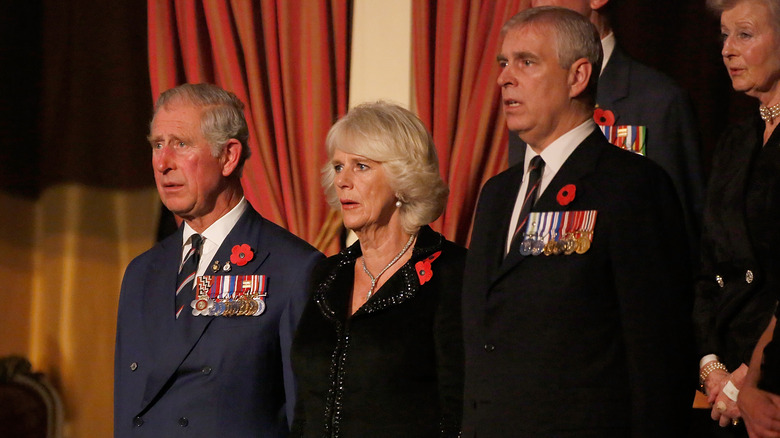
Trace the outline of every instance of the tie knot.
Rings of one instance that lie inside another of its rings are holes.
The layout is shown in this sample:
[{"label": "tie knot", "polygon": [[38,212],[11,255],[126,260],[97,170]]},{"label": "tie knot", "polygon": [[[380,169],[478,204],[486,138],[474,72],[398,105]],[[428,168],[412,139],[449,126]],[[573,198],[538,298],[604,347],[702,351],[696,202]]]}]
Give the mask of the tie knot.
[{"label": "tie knot", "polygon": [[201,247],[203,243],[203,239],[201,235],[197,234],[192,234],[191,239],[192,248],[196,250],[196,251],[200,251]]},{"label": "tie knot", "polygon": [[532,158],[530,162],[530,166],[529,170],[534,170],[544,165],[545,164],[541,156],[537,155]]}]

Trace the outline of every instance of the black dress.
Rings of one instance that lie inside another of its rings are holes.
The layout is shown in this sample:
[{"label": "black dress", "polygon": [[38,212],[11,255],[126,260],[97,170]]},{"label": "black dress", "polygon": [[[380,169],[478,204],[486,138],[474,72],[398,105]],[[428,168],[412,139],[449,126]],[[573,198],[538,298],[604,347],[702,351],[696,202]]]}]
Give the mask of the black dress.
[{"label": "black dress", "polygon": [[[775,130],[767,143],[763,145],[764,122],[756,115],[751,120],[729,128],[723,135],[714,155],[703,221],[701,277],[697,283],[696,300],[694,312],[700,356],[716,353],[731,372],[743,363],[749,364],[753,349],[774,312],[780,275],[780,229],[777,222],[780,215],[780,129]],[[733,431],[735,436],[748,436],[741,427]]]},{"label": "black dress", "polygon": [[459,436],[462,406],[463,353],[461,315],[461,284],[466,250],[448,241],[426,226],[421,229],[411,257],[363,306],[350,316],[349,309],[356,260],[361,256],[359,242],[320,263],[315,270],[312,295],[299,324],[292,350],[293,367],[298,383],[298,396],[291,436],[307,437],[416,437]]}]

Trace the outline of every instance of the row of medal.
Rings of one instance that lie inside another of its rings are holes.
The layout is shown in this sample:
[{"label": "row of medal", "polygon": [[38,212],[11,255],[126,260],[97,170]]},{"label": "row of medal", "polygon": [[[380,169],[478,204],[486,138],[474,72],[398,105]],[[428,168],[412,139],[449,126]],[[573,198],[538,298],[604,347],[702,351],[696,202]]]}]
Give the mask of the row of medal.
[{"label": "row of medal", "polygon": [[625,125],[615,126],[609,126],[599,125],[599,127],[609,142],[617,146],[644,156],[646,148],[646,126]]},{"label": "row of medal", "polygon": [[588,210],[586,211],[567,211],[533,212],[529,214],[527,224],[520,247],[520,252],[523,256],[554,255],[570,255],[574,253],[583,254],[589,250],[593,239],[593,232],[597,215],[597,210]]},{"label": "row of medal", "polygon": [[258,316],[263,313],[266,307],[264,300],[266,296],[267,279],[266,275],[239,275],[235,276],[200,276],[196,278],[197,296],[191,303],[193,316]]}]

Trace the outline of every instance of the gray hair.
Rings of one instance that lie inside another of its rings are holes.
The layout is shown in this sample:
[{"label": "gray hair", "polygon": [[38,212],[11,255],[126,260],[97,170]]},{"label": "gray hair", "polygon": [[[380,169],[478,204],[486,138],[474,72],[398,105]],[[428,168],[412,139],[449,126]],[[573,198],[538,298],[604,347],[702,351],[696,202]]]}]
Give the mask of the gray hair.
[{"label": "gray hair", "polygon": [[[432,137],[423,124],[415,114],[395,104],[382,101],[360,104],[352,109],[332,126],[326,137],[326,147],[329,160],[333,158],[335,149],[362,156],[381,163],[387,175],[389,185],[401,202],[400,221],[404,231],[411,234],[417,232],[420,227],[437,219],[444,210],[449,192],[439,173],[438,159]],[[322,182],[328,202],[334,209],[340,206],[335,187],[335,170],[329,162],[322,170]]]},{"label": "gray hair", "polygon": [[598,31],[587,19],[576,12],[565,8],[548,6],[526,9],[510,18],[501,29],[501,36],[505,37],[508,32],[529,25],[546,25],[553,30],[559,65],[565,69],[569,69],[577,59],[585,58],[592,66],[593,70],[587,88],[583,94],[594,103],[603,56],[603,51]]},{"label": "gray hair", "polygon": [[[771,14],[770,23],[776,34],[776,39],[780,37],[780,0],[750,0],[752,1],[766,5]],[[747,0],[707,0],[706,4],[709,9],[721,15],[725,11],[734,7],[738,4]]]},{"label": "gray hair", "polygon": [[231,139],[236,139],[241,143],[242,149],[235,175],[240,176],[245,162],[250,155],[248,144],[249,131],[243,111],[244,105],[236,95],[215,85],[206,83],[194,84],[185,83],[162,93],[155,104],[154,116],[166,106],[180,104],[188,104],[202,108],[201,119],[201,129],[205,139],[212,145],[212,155],[216,157],[221,154],[225,144]]}]

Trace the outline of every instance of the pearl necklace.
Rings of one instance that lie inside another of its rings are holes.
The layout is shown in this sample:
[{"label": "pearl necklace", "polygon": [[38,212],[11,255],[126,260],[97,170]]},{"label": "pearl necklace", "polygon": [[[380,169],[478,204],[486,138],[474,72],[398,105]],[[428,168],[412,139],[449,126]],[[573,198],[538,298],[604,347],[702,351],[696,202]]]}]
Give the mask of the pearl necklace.
[{"label": "pearl necklace", "polygon": [[411,245],[414,239],[415,235],[413,233],[409,238],[405,245],[399,253],[391,260],[389,264],[385,266],[377,276],[373,276],[367,268],[365,261],[365,256],[363,256],[362,261],[362,268],[364,272],[368,275],[371,280],[371,286],[366,296],[366,301],[373,295],[376,284],[379,278],[383,274],[392,266],[404,255]]},{"label": "pearl necklace", "polygon": [[760,111],[760,115],[763,121],[767,122],[772,123],[774,119],[780,116],[780,103],[770,107],[760,106],[759,111]]}]

